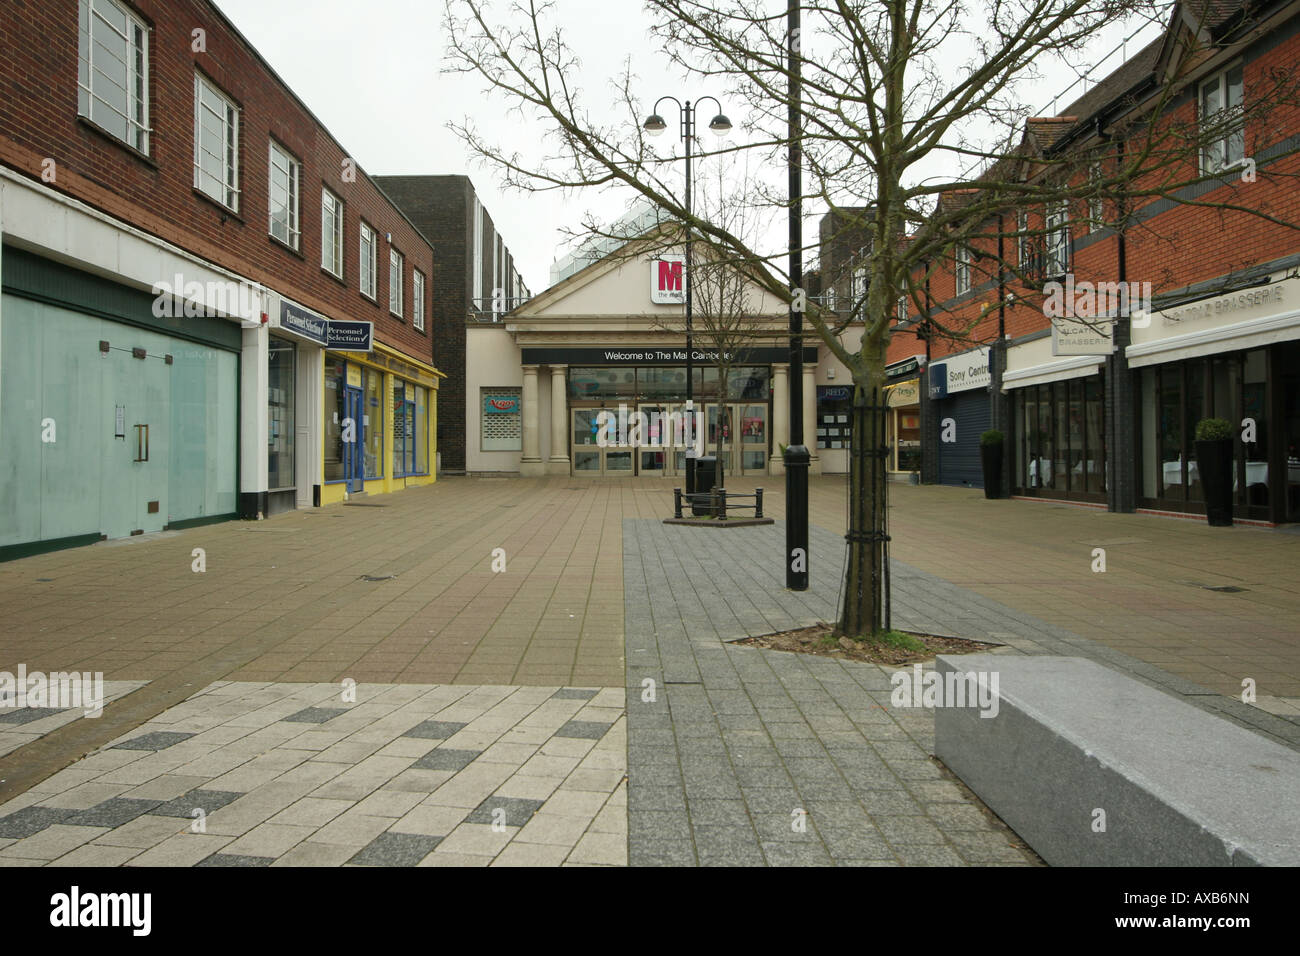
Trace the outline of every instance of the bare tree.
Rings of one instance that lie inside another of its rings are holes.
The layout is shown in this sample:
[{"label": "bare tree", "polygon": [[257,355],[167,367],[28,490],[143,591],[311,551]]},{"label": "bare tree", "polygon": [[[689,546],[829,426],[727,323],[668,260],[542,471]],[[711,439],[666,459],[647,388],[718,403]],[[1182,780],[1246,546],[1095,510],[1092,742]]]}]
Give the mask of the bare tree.
[{"label": "bare tree", "polygon": [[[1202,195],[1190,187],[1222,180],[1223,169],[1201,162],[1208,148],[1241,130],[1254,154],[1273,147],[1259,178],[1295,176],[1285,126],[1269,116],[1295,117],[1296,69],[1272,69],[1242,105],[1198,116],[1194,80],[1198,67],[1216,52],[1248,43],[1276,24],[1266,3],[1208,0],[1170,5],[1152,0],[801,0],[802,35],[787,35],[784,3],[777,0],[646,0],[653,32],[672,61],[731,102],[748,138],[711,153],[745,151],[766,157],[779,174],[789,155],[801,152],[805,198],[845,214],[846,227],[864,234],[866,280],[859,299],[838,315],[810,305],[804,320],[850,372],[855,389],[857,435],[882,435],[886,355],[902,296],[926,319],[926,335],[970,342],[976,322],[957,312],[945,317],[923,293],[936,272],[949,268],[956,250],[970,247],[972,280],[1012,277],[1041,292],[1060,233],[1049,216],[1021,223],[1016,212],[1104,199],[1119,233],[1161,227],[1141,220],[1141,210],[1158,202],[1199,205],[1294,229],[1285,211],[1265,208],[1234,191]],[[517,0],[498,18],[482,0],[448,0],[449,70],[476,73],[526,119],[539,121],[549,134],[542,155],[485,141],[469,120],[453,128],[512,185],[525,190],[619,186],[647,198],[671,221],[685,223],[724,260],[764,263],[759,281],[784,300],[802,303],[804,290],[791,288],[780,261],[785,249],[755,245],[725,226],[691,214],[669,183],[673,159],[658,156],[641,133],[643,110],[630,70],[616,80],[616,106],[627,114],[623,123],[596,122],[574,81],[581,69],[550,3]],[[1101,32],[1145,22],[1164,26],[1166,39],[1146,73],[1154,82],[1128,84],[1094,112],[1082,132],[1075,116],[1034,119],[1024,104],[1048,64],[1074,65]],[[881,631],[887,555],[883,523],[886,484],[883,456],[874,448],[855,458],[850,477],[849,556],[839,630],[852,637]],[[777,174],[751,197],[775,210],[789,207]],[[798,102],[790,102],[795,65],[803,83]],[[801,122],[792,132],[786,122],[793,105]]]}]

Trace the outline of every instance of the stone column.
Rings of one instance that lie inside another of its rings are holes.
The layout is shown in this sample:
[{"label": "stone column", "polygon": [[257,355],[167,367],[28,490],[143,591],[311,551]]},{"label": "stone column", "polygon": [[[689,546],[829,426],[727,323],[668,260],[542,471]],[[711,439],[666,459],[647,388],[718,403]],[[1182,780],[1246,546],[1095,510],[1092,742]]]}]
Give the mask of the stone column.
[{"label": "stone column", "polygon": [[268,441],[269,333],[266,325],[241,330],[240,381],[240,471],[238,513],[240,518],[260,520],[266,516],[268,493]]},{"label": "stone column", "polygon": [[546,469],[547,474],[570,475],[570,458],[569,454],[566,365],[551,365],[550,370],[551,392],[551,441],[550,454]]},{"label": "stone column", "polygon": [[537,366],[523,366],[522,410],[522,455],[520,463],[520,475],[525,476],[540,476],[544,474],[544,466],[540,457],[538,370]]},{"label": "stone column", "polygon": [[789,444],[789,420],[788,365],[779,364],[773,366],[772,393],[772,433],[773,439],[771,457],[769,464],[769,475],[784,475],[784,463],[781,446]]},{"label": "stone column", "polygon": [[816,365],[805,365],[803,369],[803,417],[804,443],[809,449],[810,458],[809,475],[821,475],[821,463],[818,455],[816,429],[817,415],[816,398]]}]

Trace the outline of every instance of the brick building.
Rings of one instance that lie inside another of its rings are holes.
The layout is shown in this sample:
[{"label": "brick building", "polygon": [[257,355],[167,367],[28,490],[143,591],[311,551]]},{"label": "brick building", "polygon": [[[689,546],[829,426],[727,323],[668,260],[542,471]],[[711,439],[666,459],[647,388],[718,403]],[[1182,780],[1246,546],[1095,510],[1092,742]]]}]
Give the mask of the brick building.
[{"label": "brick building", "polygon": [[438,439],[441,469],[449,474],[466,472],[467,443],[479,444],[481,436],[467,432],[467,403],[479,401],[480,395],[466,395],[467,329],[474,324],[499,322],[502,316],[531,296],[503,239],[468,176],[459,175],[378,176],[376,181],[420,229],[435,250],[437,294],[433,305],[434,343],[446,380],[442,383]]},{"label": "brick building", "polygon": [[200,0],[51,0],[7,6],[0,28],[0,238],[0,423],[7,445],[0,471],[0,552],[11,554],[240,516],[253,517],[431,481],[438,378],[428,318],[435,257],[429,244],[214,5]]},{"label": "brick building", "polygon": [[[1278,96],[1278,77],[1300,60],[1300,3],[1178,3],[1164,33],[1055,116],[1027,120],[1021,151],[1030,169],[1064,162],[1101,181],[1123,154],[1122,124],[1160,95],[1173,93],[1162,122],[1196,131],[1200,147],[1146,166],[1135,188],[1145,191],[1162,175],[1179,185],[1167,194],[1136,197],[1127,221],[1103,187],[1051,208],[1010,207],[980,223],[968,240],[957,244],[912,298],[930,303],[922,313],[913,304],[894,330],[888,354],[891,369],[918,369],[922,480],[980,487],[978,436],[991,426],[1006,434],[1003,491],[1019,496],[1089,502],[1115,510],[1203,515],[1205,508],[1192,434],[1198,419],[1223,417],[1235,425],[1235,516],[1272,523],[1300,520],[1300,305],[1300,197],[1294,189],[1300,116],[1293,98]],[[933,324],[970,330],[961,344],[931,333]],[[981,189],[1007,174],[1002,163],[971,184]],[[960,207],[970,196],[960,191],[943,197],[945,211]],[[1089,310],[1061,314],[1065,299]],[[1230,206],[1261,210],[1270,220]]]}]

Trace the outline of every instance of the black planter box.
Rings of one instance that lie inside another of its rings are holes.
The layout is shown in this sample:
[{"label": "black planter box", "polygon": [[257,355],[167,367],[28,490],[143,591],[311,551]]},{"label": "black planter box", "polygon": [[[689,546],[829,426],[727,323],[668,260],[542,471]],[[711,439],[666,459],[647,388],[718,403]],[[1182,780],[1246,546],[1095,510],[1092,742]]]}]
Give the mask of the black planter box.
[{"label": "black planter box", "polygon": [[1233,525],[1232,497],[1233,493],[1233,443],[1231,439],[1212,441],[1195,441],[1195,448],[1199,475],[1205,500],[1207,519],[1210,526],[1224,527]]},{"label": "black planter box", "polygon": [[1003,443],[992,445],[981,445],[980,450],[984,489],[984,495],[986,499],[997,499],[1001,497],[1003,450]]}]

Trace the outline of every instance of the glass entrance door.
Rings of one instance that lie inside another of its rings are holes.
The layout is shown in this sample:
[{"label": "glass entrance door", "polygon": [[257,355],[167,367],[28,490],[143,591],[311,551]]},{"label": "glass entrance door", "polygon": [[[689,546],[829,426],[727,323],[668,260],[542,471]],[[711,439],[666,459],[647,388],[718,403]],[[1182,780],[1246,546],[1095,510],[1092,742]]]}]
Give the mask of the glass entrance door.
[{"label": "glass entrance door", "polygon": [[345,389],[345,417],[343,425],[343,467],[348,493],[360,493],[364,488],[364,464],[363,409],[361,388],[348,385]]},{"label": "glass entrance door", "polygon": [[671,449],[658,447],[672,442],[673,438],[669,415],[669,407],[665,405],[644,404],[637,407],[644,417],[641,439],[642,447],[636,450],[637,460],[637,474],[644,476],[662,477],[672,473]]},{"label": "glass entrance door", "polygon": [[739,454],[741,473],[745,475],[762,475],[766,473],[768,453],[767,404],[737,405],[740,424],[739,431]]},{"label": "glass entrance door", "polygon": [[[116,349],[104,354],[109,365],[105,370],[105,413],[113,440],[107,444],[101,476],[101,533],[113,538],[163,530],[167,523],[170,452],[168,438],[170,420],[169,397],[169,369],[161,356],[150,353],[142,360]],[[64,476],[50,476],[50,481],[65,480]]]},{"label": "glass entrance door", "polygon": [[[626,435],[622,432],[616,409],[589,408],[571,410],[571,459],[574,476],[632,476],[634,472],[633,449],[626,445]],[[603,447],[601,443],[601,412],[606,413]]]},{"label": "glass entrance door", "polygon": [[736,439],[736,406],[711,404],[706,407],[706,431],[705,454],[717,456],[719,473],[731,476],[736,459],[734,451]]}]

